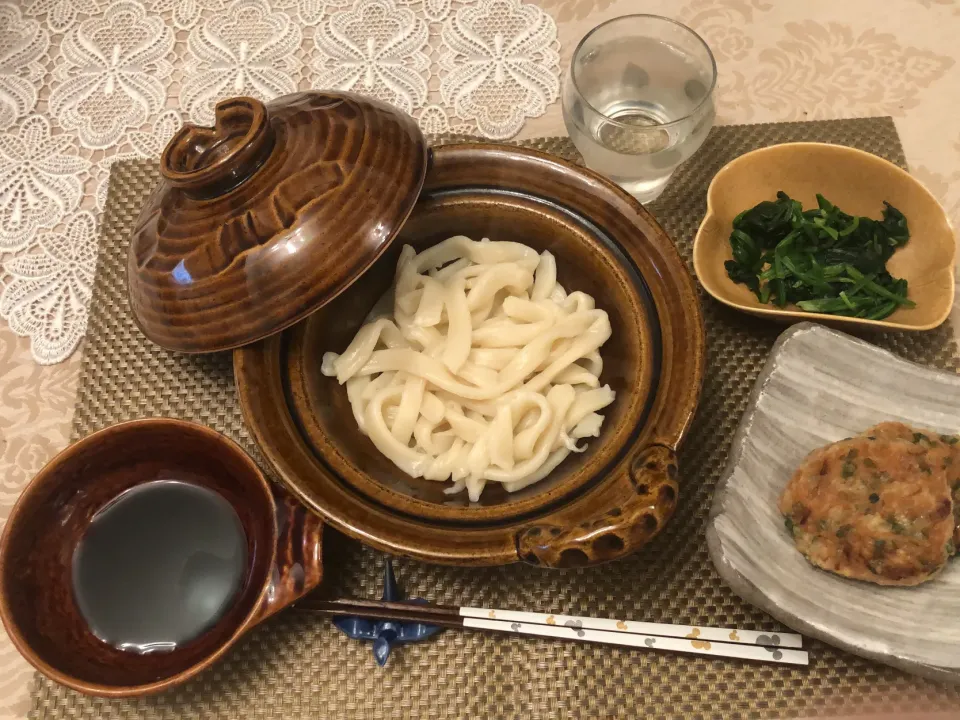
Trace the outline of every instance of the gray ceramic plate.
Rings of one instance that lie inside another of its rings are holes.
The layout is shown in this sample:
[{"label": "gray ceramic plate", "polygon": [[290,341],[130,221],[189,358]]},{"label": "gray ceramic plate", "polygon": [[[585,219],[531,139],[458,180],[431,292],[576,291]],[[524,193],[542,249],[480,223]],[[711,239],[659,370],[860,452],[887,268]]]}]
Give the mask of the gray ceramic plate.
[{"label": "gray ceramic plate", "polygon": [[944,434],[960,431],[960,376],[919,366],[850,336],[806,322],[783,332],[758,380],[733,442],[728,467],[717,489],[707,531],[709,550],[720,575],[739,595],[797,631],[862,656],[937,680],[960,681],[960,559],[954,561],[934,580],[913,588],[886,588],[844,579],[812,567],[796,550],[775,507],[781,491],[806,454],[818,447],[856,434],[883,420],[897,420]]}]

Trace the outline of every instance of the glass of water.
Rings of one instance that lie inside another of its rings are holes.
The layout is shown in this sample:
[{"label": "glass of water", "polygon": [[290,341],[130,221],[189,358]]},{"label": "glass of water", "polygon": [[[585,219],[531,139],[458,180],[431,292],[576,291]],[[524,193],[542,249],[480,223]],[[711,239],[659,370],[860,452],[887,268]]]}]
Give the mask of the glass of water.
[{"label": "glass of water", "polygon": [[715,114],[712,96],[718,74],[715,60],[705,41],[691,29],[668,18],[652,15],[630,15],[606,21],[588,33],[576,49],[564,84],[562,100],[563,114],[568,133],[589,167],[609,177],[643,203],[658,197],[677,166],[700,148],[713,124]]}]

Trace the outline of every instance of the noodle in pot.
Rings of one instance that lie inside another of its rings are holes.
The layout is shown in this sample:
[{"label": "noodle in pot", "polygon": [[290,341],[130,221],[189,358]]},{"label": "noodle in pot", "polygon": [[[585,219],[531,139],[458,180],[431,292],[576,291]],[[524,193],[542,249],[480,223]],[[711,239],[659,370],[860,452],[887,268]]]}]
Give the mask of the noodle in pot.
[{"label": "noodle in pot", "polygon": [[487,482],[499,483],[513,493],[544,478],[570,454],[586,449],[579,441],[598,436],[604,417],[598,412],[613,402],[615,392],[598,381],[604,365],[598,350],[612,334],[608,315],[584,292],[568,292],[558,284],[555,257],[518,243],[480,241],[456,235],[418,254],[408,245],[401,252],[393,287],[376,305],[367,321],[342,354],[325,353],[321,372],[345,385],[355,420],[381,453],[408,475],[438,481],[454,481],[446,493],[466,491],[475,503]]}]

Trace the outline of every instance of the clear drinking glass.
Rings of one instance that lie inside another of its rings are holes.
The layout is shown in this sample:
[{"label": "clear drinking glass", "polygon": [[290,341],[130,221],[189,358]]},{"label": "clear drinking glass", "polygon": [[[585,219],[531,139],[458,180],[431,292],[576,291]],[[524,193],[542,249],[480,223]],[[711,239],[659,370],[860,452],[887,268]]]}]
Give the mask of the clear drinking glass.
[{"label": "clear drinking glass", "polygon": [[668,18],[652,15],[629,15],[605,22],[586,34],[576,49],[563,87],[562,106],[567,131],[589,167],[609,177],[643,203],[656,199],[677,166],[700,148],[713,124],[715,114],[712,97],[717,77],[716,61],[704,40],[690,28]]}]

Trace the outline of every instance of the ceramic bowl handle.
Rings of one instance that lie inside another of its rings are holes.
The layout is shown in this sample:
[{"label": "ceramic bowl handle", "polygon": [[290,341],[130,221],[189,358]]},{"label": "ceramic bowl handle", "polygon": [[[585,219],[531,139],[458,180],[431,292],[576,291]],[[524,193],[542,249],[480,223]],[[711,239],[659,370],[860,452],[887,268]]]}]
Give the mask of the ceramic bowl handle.
[{"label": "ceramic bowl handle", "polygon": [[276,554],[267,592],[258,611],[256,622],[260,622],[304,596],[319,585],[323,578],[322,557],[322,534],[323,524],[320,518],[309,511],[289,493],[275,486],[273,491],[278,530]]},{"label": "ceramic bowl handle", "polygon": [[185,124],[169,142],[162,154],[160,165],[161,174],[172,185],[195,197],[212,197],[229,191],[250,177],[263,164],[273,148],[274,134],[268,119],[268,111],[261,101],[249,97],[238,97],[220,101],[215,108],[215,124],[211,128]]},{"label": "ceramic bowl handle", "polygon": [[598,487],[594,495],[583,498],[593,507],[600,508],[596,513],[578,521],[573,520],[574,515],[583,518],[582,502],[562,509],[542,522],[524,529],[518,538],[518,552],[521,560],[531,564],[556,568],[583,567],[617,559],[638,551],[659,531],[675,511],[678,495],[676,451],[664,445],[653,444],[636,451],[613,471],[616,477]]}]

